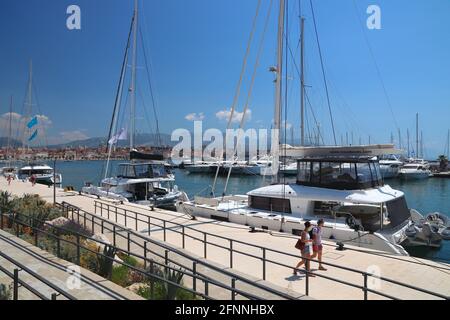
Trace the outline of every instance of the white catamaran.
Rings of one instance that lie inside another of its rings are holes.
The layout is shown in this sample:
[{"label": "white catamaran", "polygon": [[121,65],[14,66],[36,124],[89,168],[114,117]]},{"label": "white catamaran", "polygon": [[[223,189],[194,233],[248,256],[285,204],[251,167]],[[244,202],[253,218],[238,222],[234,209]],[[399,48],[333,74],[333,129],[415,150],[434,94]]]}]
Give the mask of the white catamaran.
[{"label": "white catamaran", "polygon": [[[120,79],[118,92],[116,98],[116,103],[111,124],[109,143],[109,154],[104,178],[100,187],[89,185],[81,190],[86,193],[99,196],[126,202],[131,202],[144,205],[155,206],[168,206],[173,205],[183,194],[175,184],[175,176],[166,168],[163,156],[158,154],[144,154],[140,153],[135,150],[135,125],[137,54],[137,36],[139,31],[138,24],[138,2],[135,0],[135,7],[130,30]],[[127,130],[124,129],[118,130],[118,118],[125,74],[128,60],[131,37],[132,39],[132,59],[131,82],[129,92],[131,100],[130,105],[130,126],[131,128],[129,136],[130,146],[130,162],[119,164],[117,173],[112,177],[108,177],[110,166],[110,157],[113,149],[119,140],[127,140]],[[115,135],[111,135],[112,132],[117,132]]]}]

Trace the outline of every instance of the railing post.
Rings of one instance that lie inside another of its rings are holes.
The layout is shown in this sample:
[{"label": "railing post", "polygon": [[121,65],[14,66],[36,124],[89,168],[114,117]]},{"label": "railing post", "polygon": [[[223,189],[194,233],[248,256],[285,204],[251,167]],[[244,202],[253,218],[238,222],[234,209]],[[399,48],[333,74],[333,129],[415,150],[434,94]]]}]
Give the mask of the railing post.
[{"label": "railing post", "polygon": [[115,248],[116,246],[116,225],[113,225],[113,242]]},{"label": "railing post", "polygon": [[305,295],[308,296],[309,296],[309,271],[305,269],[305,276],[306,274],[305,281]]},{"label": "railing post", "polygon": [[[197,264],[194,260],[193,265],[193,291],[196,292],[197,290],[197,275],[196,277],[197,270],[196,270],[197,268]],[[195,293],[194,296],[195,298]]]},{"label": "railing post", "polygon": [[93,234],[94,232],[95,234],[95,217],[93,214],[92,218],[91,223],[92,221],[92,229],[91,229]]},{"label": "railing post", "polygon": [[104,231],[104,220],[102,220],[101,223],[101,232],[103,235]]},{"label": "railing post", "polygon": [[207,235],[208,234],[204,233],[204,257],[206,260],[207,256]]},{"label": "railing post", "polygon": [[135,230],[138,231],[138,214],[139,213],[135,212]]},{"label": "railing post", "polygon": [[235,299],[236,294],[235,293],[236,283],[236,279],[234,278],[232,278],[232,284],[231,299],[232,300],[234,301]]},{"label": "railing post", "polygon": [[130,247],[130,233],[127,229],[127,244],[128,254],[131,252]]},{"label": "railing post", "polygon": [[125,216],[125,227],[127,227],[127,210],[124,210]]},{"label": "railing post", "polygon": [[86,212],[83,212],[84,216],[84,227],[86,230],[86,226],[87,222],[86,223],[87,219],[86,216]]},{"label": "railing post", "polygon": [[56,293],[52,293],[51,298],[51,300],[57,300],[57,294]]},{"label": "railing post", "polygon": [[96,200],[95,202],[94,200],[94,213],[97,214],[97,205],[98,205]]},{"label": "railing post", "polygon": [[144,269],[147,269],[147,241],[145,241],[144,244]]},{"label": "railing post", "polygon": [[152,217],[148,216],[148,236],[152,235],[151,234],[151,229],[150,231],[151,227],[151,218]]},{"label": "railing post", "polygon": [[150,272],[152,275],[150,278],[151,294],[151,299],[154,300],[154,284],[155,284],[153,275],[154,273],[154,265],[152,259],[150,262]]},{"label": "railing post", "polygon": [[164,219],[163,224],[163,237],[165,243],[166,241],[166,222]]},{"label": "railing post", "polygon": [[101,211],[100,209],[101,215],[102,218],[103,216],[103,203],[100,203],[100,207]]},{"label": "railing post", "polygon": [[263,259],[262,257],[263,263],[263,280],[266,280],[266,248],[263,248]]},{"label": "railing post", "polygon": [[[77,212],[77,221],[79,225],[80,223],[80,215],[78,210]],[[75,210],[74,209],[73,207],[72,209],[72,217],[73,215]]]},{"label": "railing post", "polygon": [[207,280],[205,280],[204,283],[205,283],[204,285],[205,289],[204,287],[205,291],[205,297],[208,297],[209,293],[209,288]]},{"label": "railing post", "polygon": [[169,252],[168,250],[165,250],[165,258],[164,256],[165,262],[165,270],[167,274],[169,270],[168,268],[169,260],[168,256]]},{"label": "railing post", "polygon": [[18,269],[14,269],[13,274],[13,300],[18,300],[18,296],[19,280],[19,271]]},{"label": "railing post", "polygon": [[115,210],[115,221],[117,224],[118,218],[118,208],[116,205]]},{"label": "railing post", "polygon": [[182,229],[182,248],[185,249],[185,228],[183,224]]},{"label": "railing post", "polygon": [[80,265],[80,236],[81,235],[77,234],[77,265]]},{"label": "railing post", "polygon": [[4,230],[3,229],[4,227],[3,218],[3,213],[0,209],[0,229]]},{"label": "railing post", "polygon": [[367,289],[368,281],[368,277],[367,273],[365,273],[363,274],[364,278],[364,286],[363,290],[364,294],[364,299],[365,301],[368,300],[368,293]]},{"label": "railing post", "polygon": [[233,241],[234,240],[230,239],[230,268],[233,268]]},{"label": "railing post", "polygon": [[108,210],[107,215],[109,221],[110,219],[110,210]]}]

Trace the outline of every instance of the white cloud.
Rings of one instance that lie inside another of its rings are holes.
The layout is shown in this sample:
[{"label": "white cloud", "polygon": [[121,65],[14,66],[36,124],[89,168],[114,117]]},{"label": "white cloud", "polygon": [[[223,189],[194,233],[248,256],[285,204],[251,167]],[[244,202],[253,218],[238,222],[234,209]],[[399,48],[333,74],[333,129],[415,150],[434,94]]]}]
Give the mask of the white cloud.
[{"label": "white cloud", "polygon": [[[9,135],[9,127],[11,122],[11,128],[12,138],[17,138],[17,135],[19,135],[19,138],[23,136],[23,134],[28,128],[26,127],[27,123],[31,120],[32,117],[26,117],[20,114],[16,113],[8,113],[10,112],[0,115],[0,129],[1,127],[0,135],[5,137]],[[38,121],[37,128],[42,130],[47,130],[52,125],[52,121],[48,117],[44,115],[36,115]]]},{"label": "white cloud", "polygon": [[[229,110],[222,110],[216,113],[216,115],[217,119],[226,121],[228,122],[230,118],[231,114],[231,109]],[[232,123],[240,123],[243,117],[244,113],[245,112],[240,112],[234,111],[232,119]],[[248,108],[245,115],[245,120],[247,121],[251,120],[252,111]]]},{"label": "white cloud", "polygon": [[193,113],[186,115],[185,118],[188,121],[201,121],[205,119],[204,113],[198,113],[200,114],[194,113]]}]

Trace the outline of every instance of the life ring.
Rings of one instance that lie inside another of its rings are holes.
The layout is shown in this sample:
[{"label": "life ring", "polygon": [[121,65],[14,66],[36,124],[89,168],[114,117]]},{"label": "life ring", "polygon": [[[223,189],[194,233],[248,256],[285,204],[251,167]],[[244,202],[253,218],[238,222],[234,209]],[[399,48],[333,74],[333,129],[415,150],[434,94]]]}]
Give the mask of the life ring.
[{"label": "life ring", "polygon": [[437,213],[432,213],[426,216],[426,221],[433,222],[440,224],[441,224],[440,221],[442,221],[442,225],[448,227],[450,227],[450,221],[449,217],[441,213],[435,212]]}]

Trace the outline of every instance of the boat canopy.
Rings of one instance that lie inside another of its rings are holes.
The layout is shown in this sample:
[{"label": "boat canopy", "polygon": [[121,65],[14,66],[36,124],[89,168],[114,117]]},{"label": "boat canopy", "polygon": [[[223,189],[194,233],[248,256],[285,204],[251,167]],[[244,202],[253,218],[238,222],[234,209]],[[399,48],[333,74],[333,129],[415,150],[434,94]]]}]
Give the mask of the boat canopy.
[{"label": "boat canopy", "polygon": [[246,194],[251,197],[267,197],[274,198],[297,199],[308,201],[335,202],[340,203],[369,204],[380,204],[385,203],[404,197],[404,193],[393,189],[388,185],[378,188],[362,190],[347,190],[327,189],[294,184],[285,185],[277,184],[256,189]]},{"label": "boat canopy", "polygon": [[127,163],[125,164],[120,164],[118,170],[118,177],[121,178],[133,179],[154,178],[163,178],[168,176],[168,173],[163,163]]},{"label": "boat canopy", "polygon": [[384,186],[379,166],[378,160],[374,158],[335,158],[327,157],[325,158],[308,158],[298,160],[297,171],[297,184],[306,186],[310,186],[322,188],[342,190],[356,190],[376,188]]},{"label": "boat canopy", "polygon": [[136,151],[131,151],[130,154],[130,160],[149,160],[162,161],[164,160],[164,156],[161,154],[147,154]]}]

